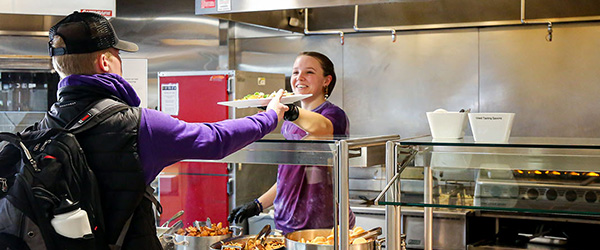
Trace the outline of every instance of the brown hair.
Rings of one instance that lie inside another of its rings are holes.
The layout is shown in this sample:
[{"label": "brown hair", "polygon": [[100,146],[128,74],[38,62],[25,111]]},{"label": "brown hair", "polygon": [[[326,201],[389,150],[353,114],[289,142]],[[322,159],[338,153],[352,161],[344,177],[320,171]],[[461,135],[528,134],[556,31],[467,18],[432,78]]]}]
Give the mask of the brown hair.
[{"label": "brown hair", "polygon": [[332,79],[330,83],[327,88],[326,94],[330,96],[335,86],[336,80],[336,76],[334,68],[334,65],[330,59],[326,56],[325,55],[318,52],[310,51],[306,51],[299,53],[299,56],[305,55],[308,56],[315,58],[320,64],[324,72],[324,76],[332,75]]},{"label": "brown hair", "polygon": [[[90,53],[76,54],[69,54],[57,56],[52,56],[52,63],[54,68],[59,74],[61,78],[65,78],[67,76],[75,74],[82,75],[90,75],[97,74],[95,67],[95,61],[97,56],[101,54],[105,54],[108,58],[112,56],[108,48],[104,50],[102,50]],[[65,45],[64,40],[58,35],[54,37],[52,43],[52,47],[57,48],[64,47]]]}]

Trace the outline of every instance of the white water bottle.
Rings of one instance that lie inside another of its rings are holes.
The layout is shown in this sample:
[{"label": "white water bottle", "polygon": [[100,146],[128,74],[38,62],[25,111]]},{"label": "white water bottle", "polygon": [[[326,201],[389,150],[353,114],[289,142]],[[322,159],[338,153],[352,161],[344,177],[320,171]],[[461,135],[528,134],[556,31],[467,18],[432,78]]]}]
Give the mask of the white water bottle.
[{"label": "white water bottle", "polygon": [[92,233],[87,213],[86,211],[81,209],[77,202],[74,203],[67,199],[64,199],[61,203],[59,207],[54,211],[55,213],[54,217],[51,221],[51,224],[57,233],[68,238],[74,238],[72,239],[82,238],[87,235],[91,235]]}]

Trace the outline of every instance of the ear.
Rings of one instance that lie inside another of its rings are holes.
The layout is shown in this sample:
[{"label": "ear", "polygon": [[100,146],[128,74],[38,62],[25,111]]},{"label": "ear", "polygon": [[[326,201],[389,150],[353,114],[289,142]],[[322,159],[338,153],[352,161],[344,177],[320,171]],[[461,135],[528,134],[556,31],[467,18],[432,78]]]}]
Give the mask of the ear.
[{"label": "ear", "polygon": [[330,84],[332,80],[332,76],[331,75],[327,75],[325,78],[325,81],[323,86],[326,87]]},{"label": "ear", "polygon": [[96,58],[95,62],[96,70],[100,73],[107,73],[110,71],[110,67],[108,62],[108,58],[104,53],[100,53]]}]

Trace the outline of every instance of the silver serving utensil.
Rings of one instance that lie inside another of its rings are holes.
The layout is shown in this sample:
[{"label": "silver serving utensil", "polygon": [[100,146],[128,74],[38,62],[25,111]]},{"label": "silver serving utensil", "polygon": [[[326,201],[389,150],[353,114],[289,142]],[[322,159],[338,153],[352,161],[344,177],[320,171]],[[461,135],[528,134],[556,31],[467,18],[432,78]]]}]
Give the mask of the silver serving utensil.
[{"label": "silver serving utensil", "polygon": [[197,221],[197,220],[193,222],[194,227],[196,227],[200,232],[201,230],[201,225],[200,221]]},{"label": "silver serving utensil", "polygon": [[163,227],[167,227],[171,221],[175,220],[180,217],[184,214],[184,210],[182,210],[178,212],[169,219],[164,223],[160,226]]},{"label": "silver serving utensil", "polygon": [[270,224],[266,224],[257,235],[255,239],[256,241],[260,242],[260,245],[264,245],[265,242],[267,237],[271,232],[271,228]]}]

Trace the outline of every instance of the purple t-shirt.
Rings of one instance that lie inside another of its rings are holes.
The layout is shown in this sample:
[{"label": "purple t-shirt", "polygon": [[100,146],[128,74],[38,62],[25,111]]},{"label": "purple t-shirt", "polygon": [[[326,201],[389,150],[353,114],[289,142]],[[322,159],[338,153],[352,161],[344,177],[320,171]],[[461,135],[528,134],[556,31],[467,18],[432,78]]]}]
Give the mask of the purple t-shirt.
[{"label": "purple t-shirt", "polygon": [[[179,120],[159,111],[143,108],[141,112],[141,117],[138,140],[140,159],[144,176],[147,184],[153,181],[163,168],[184,159],[220,159],[238,150],[270,133],[276,128],[278,121],[276,112],[272,110],[243,118],[212,123],[189,123]],[[94,75],[71,75],[61,80],[59,88],[67,86],[92,86],[102,88],[132,106],[139,106],[140,101],[132,86],[119,75],[106,73]]]},{"label": "purple t-shirt", "polygon": [[[274,203],[276,228],[286,233],[302,229],[333,228],[333,203],[332,168],[325,166],[280,165],[278,169],[277,186],[277,193]],[[348,135],[349,127],[349,122],[345,113],[342,109],[327,101],[312,111],[321,114],[331,121],[334,127],[334,135]],[[285,121],[282,126],[281,130],[283,135],[287,138],[297,139],[306,136],[306,132],[291,122]],[[350,212],[350,226],[353,227],[355,222],[354,214]]]}]

